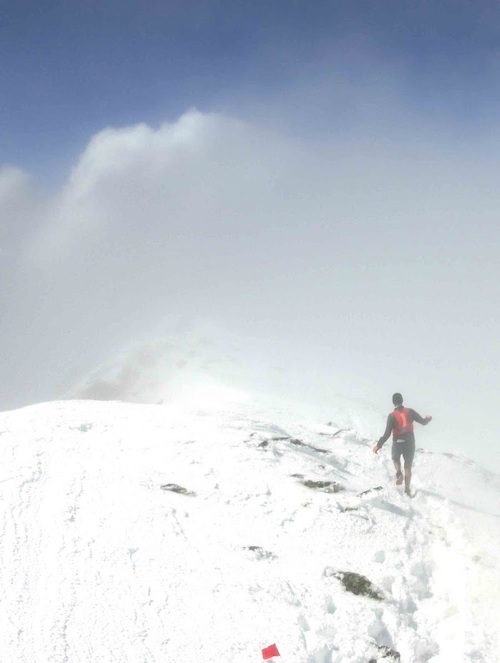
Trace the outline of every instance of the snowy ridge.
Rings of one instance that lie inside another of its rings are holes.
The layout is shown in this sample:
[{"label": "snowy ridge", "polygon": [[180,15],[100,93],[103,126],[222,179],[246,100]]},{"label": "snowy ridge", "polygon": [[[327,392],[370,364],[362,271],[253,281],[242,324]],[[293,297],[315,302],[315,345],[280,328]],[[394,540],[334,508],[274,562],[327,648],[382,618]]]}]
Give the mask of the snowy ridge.
[{"label": "snowy ridge", "polygon": [[291,401],[296,401],[295,408],[302,412],[306,407],[315,409],[324,408],[327,421],[334,411],[336,421],[340,427],[352,426],[362,433],[385,425],[385,417],[372,405],[361,399],[340,395],[331,375],[325,381],[306,363],[297,362],[296,356],[300,349],[295,347],[290,351],[295,361],[288,361],[282,353],[269,354],[269,347],[263,352],[254,339],[237,337],[226,330],[204,321],[194,324],[191,328],[175,333],[159,333],[136,341],[101,363],[70,387],[60,394],[58,400],[83,399],[178,406],[182,403],[191,408],[194,401],[200,407],[214,409],[245,402],[250,394],[259,394],[259,401],[266,399],[272,403],[273,417],[285,401],[289,409]]},{"label": "snowy ridge", "polygon": [[[163,406],[86,402],[58,402],[0,415],[0,437],[3,453],[0,499],[2,504],[0,645],[2,663],[60,662],[85,663],[245,662],[262,660],[261,649],[276,642],[284,663],[348,663],[400,660],[406,663],[466,661],[493,663],[499,660],[498,623],[500,479],[465,460],[421,450],[416,460],[413,501],[406,498],[394,484],[388,448],[380,459],[370,452],[371,442],[355,431],[301,418],[285,409],[247,403],[220,410],[197,411]],[[348,592],[339,575],[349,571],[366,577],[383,600]],[[315,489],[304,484],[308,481],[329,484]]]}]

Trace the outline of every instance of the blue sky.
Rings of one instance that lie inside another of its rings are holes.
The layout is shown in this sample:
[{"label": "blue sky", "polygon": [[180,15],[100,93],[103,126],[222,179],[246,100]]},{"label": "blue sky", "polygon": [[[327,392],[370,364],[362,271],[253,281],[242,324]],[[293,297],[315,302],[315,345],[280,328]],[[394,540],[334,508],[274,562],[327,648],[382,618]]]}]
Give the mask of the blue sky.
[{"label": "blue sky", "polygon": [[[184,2],[113,0],[66,1],[3,0],[0,16],[0,85],[2,99],[0,107],[0,162],[14,163],[45,176],[60,163],[69,164],[93,133],[108,125],[120,125],[146,121],[154,124],[183,113],[187,108],[238,110],[248,97],[259,99],[258,113],[266,115],[266,100],[294,88],[299,79],[321,77],[326,87],[331,73],[341,71],[354,82],[386,73],[397,82],[399,100],[412,112],[439,123],[458,125],[465,132],[482,130],[490,123],[500,100],[498,80],[500,11],[496,2],[457,2],[371,1],[277,0]],[[302,134],[320,127],[331,129],[337,119],[333,100],[327,97],[316,102],[294,98],[294,106],[305,105],[300,122],[286,127]]]}]

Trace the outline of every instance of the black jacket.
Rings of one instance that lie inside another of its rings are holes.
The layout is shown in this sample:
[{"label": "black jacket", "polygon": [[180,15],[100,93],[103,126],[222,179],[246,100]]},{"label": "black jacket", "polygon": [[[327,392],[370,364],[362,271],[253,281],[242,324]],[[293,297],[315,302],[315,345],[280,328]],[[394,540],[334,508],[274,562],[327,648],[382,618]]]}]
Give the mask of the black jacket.
[{"label": "black jacket", "polygon": [[[386,429],[382,437],[377,441],[377,445],[380,449],[390,436],[397,424],[396,420],[392,412],[388,415]],[[427,425],[430,421],[422,417],[414,410],[410,408],[407,408],[409,418],[411,422],[415,421],[423,425]],[[413,431],[399,434],[398,439],[411,441],[415,441],[414,435]],[[394,408],[400,412],[404,409],[403,405]]]}]

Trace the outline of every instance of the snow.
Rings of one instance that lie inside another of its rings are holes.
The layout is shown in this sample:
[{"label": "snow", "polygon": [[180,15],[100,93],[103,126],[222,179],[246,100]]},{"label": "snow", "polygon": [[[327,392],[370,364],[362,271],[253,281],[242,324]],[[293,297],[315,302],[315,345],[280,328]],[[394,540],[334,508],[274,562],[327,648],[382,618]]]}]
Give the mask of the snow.
[{"label": "snow", "polygon": [[[500,478],[464,458],[420,449],[416,456],[414,477],[415,499],[408,499],[394,483],[389,444],[376,457],[371,451],[373,442],[353,427],[339,428],[335,410],[326,419],[302,414],[290,405],[230,392],[203,398],[203,408],[188,402],[151,405],[110,402],[74,401],[47,403],[0,415],[1,468],[0,497],[2,516],[0,546],[0,647],[2,663],[164,663],[169,662],[242,663],[262,660],[262,649],[276,642],[282,663],[358,663],[394,661],[397,651],[404,663],[466,661],[493,663],[500,660],[498,632],[500,596]],[[351,571],[367,577],[384,597],[382,601],[348,592],[336,574]],[[337,493],[311,489],[302,480],[333,481],[344,488]],[[171,483],[187,490],[187,495],[167,489]],[[353,404],[353,422],[364,414]],[[417,442],[425,440],[425,431],[417,430]]]}]

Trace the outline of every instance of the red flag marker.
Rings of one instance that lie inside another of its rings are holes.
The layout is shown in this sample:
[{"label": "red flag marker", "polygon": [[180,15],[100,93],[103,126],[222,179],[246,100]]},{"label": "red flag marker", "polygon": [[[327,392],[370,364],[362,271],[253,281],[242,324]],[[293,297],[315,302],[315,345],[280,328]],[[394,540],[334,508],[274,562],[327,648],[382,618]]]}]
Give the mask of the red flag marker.
[{"label": "red flag marker", "polygon": [[264,660],[270,659],[271,658],[275,656],[280,656],[279,652],[277,648],[276,644],[273,644],[263,649],[262,650],[262,655]]}]

